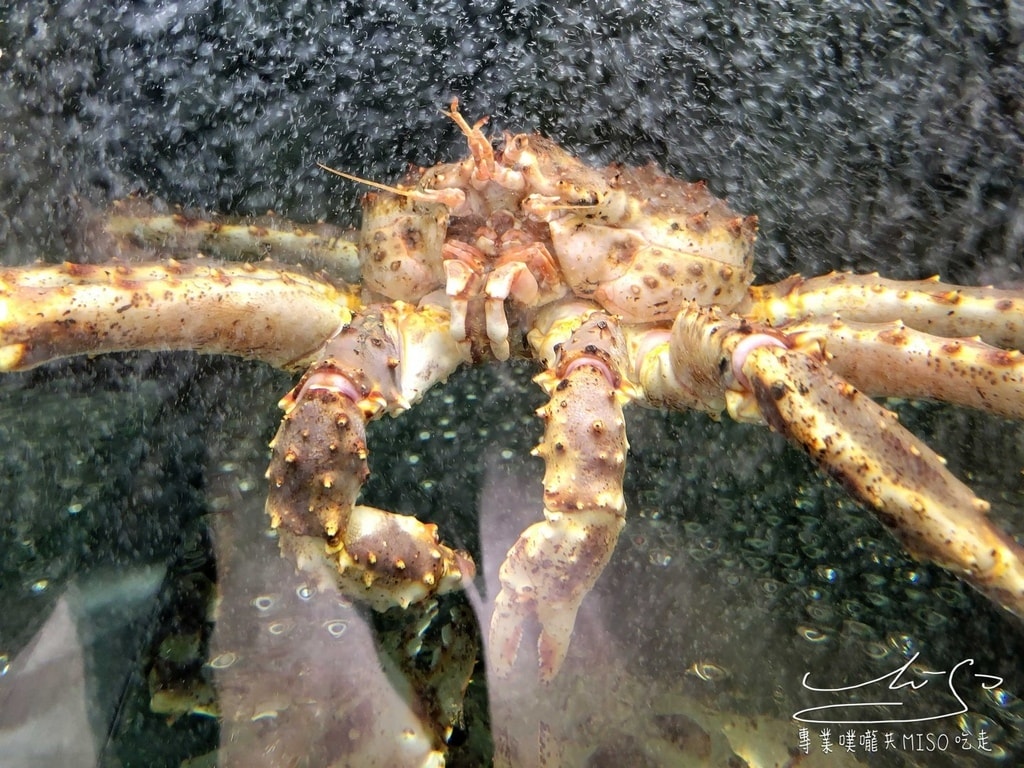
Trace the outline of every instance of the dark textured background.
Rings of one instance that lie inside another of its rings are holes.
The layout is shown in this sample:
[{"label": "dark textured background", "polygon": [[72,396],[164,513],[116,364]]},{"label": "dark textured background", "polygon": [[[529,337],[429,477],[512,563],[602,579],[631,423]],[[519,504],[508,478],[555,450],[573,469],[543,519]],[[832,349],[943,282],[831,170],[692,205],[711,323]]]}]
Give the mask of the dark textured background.
[{"label": "dark textured background", "polygon": [[714,190],[762,218],[761,260],[766,277],[827,266],[964,277],[978,258],[1020,280],[1024,222],[1020,204],[1024,11],[1015,3],[582,3],[575,9],[529,1],[487,3],[13,3],[4,12],[0,31],[5,207],[0,236],[8,259],[61,251],[59,227],[78,198],[99,199],[140,188],[179,203],[257,214],[269,207],[294,217],[351,220],[360,191],[321,174],[312,163],[319,159],[374,178],[394,178],[409,161],[427,165],[463,149],[452,125],[437,113],[453,94],[461,97],[467,115],[491,115],[495,129],[540,130],[591,160],[643,163],[653,159],[678,176],[709,179]]},{"label": "dark textured background", "polygon": [[[360,189],[317,171],[318,160],[369,178],[391,181],[410,163],[428,165],[463,153],[463,141],[438,110],[457,94],[467,116],[490,115],[493,130],[540,130],[590,162],[657,163],[676,176],[704,179],[738,209],[760,215],[759,274],[764,280],[841,268],[972,282],[1023,283],[1024,5],[1009,3],[752,2],[543,4],[521,3],[12,2],[0,10],[0,259],[13,264],[76,254],[83,214],[137,190],[193,208],[241,215],[275,211],[294,219],[356,224]],[[711,424],[701,417],[640,412],[631,421],[630,527],[598,595],[616,611],[615,633],[640,673],[686,682],[689,665],[708,659],[730,670],[738,692],[716,692],[722,707],[796,710],[799,673],[849,665],[850,676],[874,671],[861,646],[905,649],[907,636],[940,665],[974,654],[1023,688],[1021,627],[943,574],[908,562],[869,516],[852,507],[781,442],[754,428]],[[225,461],[221,427],[252,434],[239,476],[257,484],[287,377],[253,366],[179,356],[140,355],[62,365],[2,381],[0,654],[13,655],[46,616],[46,594],[106,564],[121,569],[174,558],[187,522],[209,511],[208,476]],[[496,486],[539,499],[540,462],[525,456],[540,431],[529,415],[540,400],[523,367],[464,374],[403,420],[375,426],[369,500],[436,519],[449,539],[478,553],[489,548],[475,514]],[[901,406],[901,413],[995,504],[995,514],[1022,531],[1024,437],[1019,426],[940,408]],[[1020,747],[1024,711],[975,704]],[[139,745],[136,714],[112,734],[107,754],[128,754]],[[118,696],[100,687],[98,712]],[[811,617],[806,594],[824,590]],[[827,637],[810,644],[807,629]],[[249,505],[259,514],[258,486]]]}]

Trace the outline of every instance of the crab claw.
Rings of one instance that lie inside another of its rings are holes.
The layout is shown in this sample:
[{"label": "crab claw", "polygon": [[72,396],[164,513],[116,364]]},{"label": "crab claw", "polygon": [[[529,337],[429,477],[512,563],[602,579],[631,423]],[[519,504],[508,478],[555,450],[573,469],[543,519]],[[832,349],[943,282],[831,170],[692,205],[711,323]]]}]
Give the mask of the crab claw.
[{"label": "crab claw", "polygon": [[333,581],[343,594],[383,611],[395,606],[404,607],[433,595],[460,588],[476,574],[470,555],[441,544],[436,526],[396,513],[355,504],[369,471],[365,424],[385,412],[400,413],[428,387],[461,361],[460,352],[436,309],[395,304],[368,311],[326,344],[319,360],[280,403],[286,414],[271,444],[272,452],[267,476],[270,485],[266,507],[273,528],[277,530],[282,550],[294,557],[300,569]]},{"label": "crab claw", "polygon": [[501,586],[490,628],[490,655],[494,671],[500,676],[508,676],[519,655],[526,627],[537,634],[537,660],[542,681],[549,681],[557,674],[565,658],[579,606],[605,568],[624,523],[625,506],[622,489],[627,443],[621,405],[628,400],[617,372],[616,356],[601,349],[615,349],[619,340],[611,320],[599,312],[573,333],[571,340],[561,346],[557,365],[536,378],[552,398],[538,413],[545,421],[545,437],[533,453],[545,459],[544,496],[544,520],[529,527],[511,548],[499,572]]},{"label": "crab claw", "polygon": [[509,552],[500,570],[501,590],[497,596],[490,629],[490,645],[493,668],[500,677],[510,673],[519,653],[525,629],[537,634],[537,659],[541,681],[548,682],[557,674],[564,662],[581,602],[590,591],[610,558],[624,521],[620,515],[600,510],[593,510],[559,518],[550,514],[547,520],[534,524],[523,533]]}]

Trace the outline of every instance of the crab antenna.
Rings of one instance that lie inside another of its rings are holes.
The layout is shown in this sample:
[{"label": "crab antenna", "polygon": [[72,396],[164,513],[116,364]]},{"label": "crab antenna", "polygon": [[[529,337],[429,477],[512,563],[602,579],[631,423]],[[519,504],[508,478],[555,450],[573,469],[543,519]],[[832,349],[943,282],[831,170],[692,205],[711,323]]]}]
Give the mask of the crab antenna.
[{"label": "crab antenna", "polygon": [[414,196],[417,194],[415,190],[409,190],[391,186],[359,177],[330,167],[317,161],[316,165],[323,170],[346,179],[378,189],[395,194],[405,196]]}]

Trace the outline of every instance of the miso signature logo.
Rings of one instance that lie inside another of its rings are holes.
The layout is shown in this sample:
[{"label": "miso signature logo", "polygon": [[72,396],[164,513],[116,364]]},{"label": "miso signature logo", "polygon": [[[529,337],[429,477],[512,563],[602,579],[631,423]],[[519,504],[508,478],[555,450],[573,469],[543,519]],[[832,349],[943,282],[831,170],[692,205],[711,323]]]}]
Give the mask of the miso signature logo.
[{"label": "miso signature logo", "polygon": [[[834,688],[813,686],[807,681],[811,673],[805,673],[802,680],[803,687],[809,691],[838,694],[854,691],[859,691],[852,698],[862,699],[865,694],[873,694],[876,690],[881,700],[853,700],[807,708],[794,713],[793,719],[808,723],[869,724],[928,722],[966,713],[968,708],[958,690],[958,685],[963,685],[971,679],[980,680],[982,689],[991,690],[1001,685],[1004,680],[997,676],[971,672],[969,668],[975,664],[973,659],[964,659],[947,671],[914,670],[911,675],[934,679],[903,679],[920,654],[916,653],[900,667],[889,673],[865,682]],[[821,717],[840,710],[869,707],[879,709],[905,707],[908,703],[903,701],[883,700],[895,697],[887,692],[905,689],[915,692],[933,682],[936,688],[944,683],[956,704],[950,703],[951,708],[935,714],[916,717],[899,717],[899,712],[894,709],[894,716],[881,719],[849,719],[842,717]]]}]

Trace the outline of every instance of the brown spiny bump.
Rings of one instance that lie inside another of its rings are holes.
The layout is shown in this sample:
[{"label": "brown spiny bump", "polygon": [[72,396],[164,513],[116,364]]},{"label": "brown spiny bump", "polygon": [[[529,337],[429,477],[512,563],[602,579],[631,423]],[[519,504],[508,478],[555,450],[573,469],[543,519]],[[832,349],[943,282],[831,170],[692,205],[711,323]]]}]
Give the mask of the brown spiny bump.
[{"label": "brown spiny bump", "polygon": [[377,584],[383,579],[385,583],[402,584],[412,581],[433,584],[443,576],[444,559],[435,556],[436,548],[432,541],[412,536],[391,516],[382,516],[375,525],[360,531],[348,531],[344,536],[345,551],[358,562],[366,562],[372,569],[372,577]]},{"label": "brown spiny bump", "polygon": [[709,225],[708,221],[709,215],[707,211],[703,211],[703,212],[690,216],[687,223],[690,228],[698,232],[703,233],[709,229]]},{"label": "brown spiny bump", "polygon": [[907,344],[909,339],[906,329],[902,325],[896,329],[882,331],[878,337],[880,341],[895,346],[903,346]]},{"label": "brown spiny bump", "polygon": [[1019,352],[999,349],[986,350],[984,357],[987,363],[995,367],[1009,367],[1014,365],[1020,361],[1021,356]]},{"label": "brown spiny bump", "polygon": [[733,237],[740,238],[744,236],[747,232],[756,232],[758,224],[758,218],[754,215],[744,217],[738,216],[730,219],[726,226]]},{"label": "brown spiny bump", "polygon": [[[269,475],[272,479],[267,505],[268,511],[279,519],[283,528],[298,535],[333,535],[343,529],[352,505],[368,473],[364,437],[364,423],[356,405],[341,393],[325,390],[312,390],[304,394],[282,423],[274,439]],[[348,414],[344,425],[338,425],[338,411]]]}]

